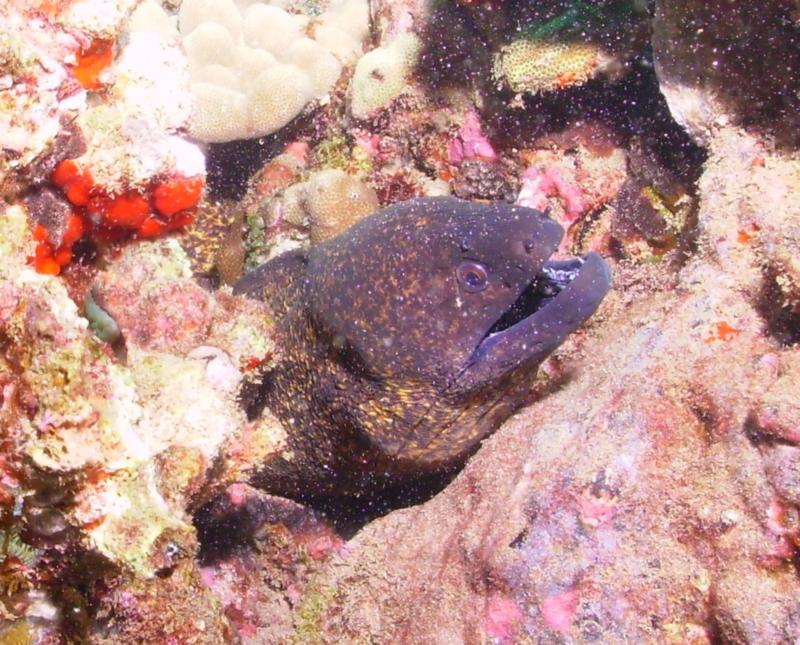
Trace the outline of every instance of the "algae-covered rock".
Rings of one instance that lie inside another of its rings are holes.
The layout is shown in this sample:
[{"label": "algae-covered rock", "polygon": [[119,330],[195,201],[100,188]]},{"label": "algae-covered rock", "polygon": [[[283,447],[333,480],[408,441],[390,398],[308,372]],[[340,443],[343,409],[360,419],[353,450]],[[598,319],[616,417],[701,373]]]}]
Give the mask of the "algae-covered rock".
[{"label": "algae-covered rock", "polygon": [[[39,473],[37,482],[64,476],[76,482],[66,513],[67,521],[83,535],[85,546],[103,555],[110,562],[146,578],[165,566],[162,543],[167,539],[178,551],[192,556],[197,546],[186,507],[201,487],[224,442],[244,429],[246,419],[235,397],[244,368],[255,360],[268,363],[272,350],[267,317],[251,303],[229,297],[220,304],[191,283],[188,260],[174,240],[134,246],[99,276],[95,289],[118,323],[128,350],[123,363],[94,335],[60,280],[36,274],[26,261],[32,245],[22,208],[7,208],[0,219],[2,246],[0,332],[6,348],[3,364],[11,367],[15,387],[25,392],[28,416],[14,427],[20,453]],[[195,325],[185,305],[193,298],[202,305]],[[241,302],[243,316],[230,315]]]},{"label": "algae-covered rock", "polygon": [[119,643],[191,643],[197,645],[215,645],[221,643],[233,642],[234,637],[219,601],[209,590],[197,568],[190,562],[184,561],[166,575],[147,580],[123,576],[111,580],[110,591],[99,598],[95,610],[99,619],[91,635],[91,642],[101,645],[113,645]]}]

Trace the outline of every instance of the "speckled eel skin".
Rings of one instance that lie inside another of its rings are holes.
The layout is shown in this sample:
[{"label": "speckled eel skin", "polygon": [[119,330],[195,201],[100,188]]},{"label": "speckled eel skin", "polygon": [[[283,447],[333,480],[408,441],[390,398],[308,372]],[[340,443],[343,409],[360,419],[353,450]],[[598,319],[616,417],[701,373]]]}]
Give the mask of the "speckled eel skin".
[{"label": "speckled eel skin", "polygon": [[285,254],[252,271],[235,285],[234,292],[264,299],[273,307],[284,358],[265,378],[259,397],[287,427],[289,451],[265,467],[258,484],[283,494],[341,495],[393,484],[456,467],[521,404],[540,362],[595,311],[611,285],[610,270],[595,252],[576,260],[548,261],[563,236],[563,228],[536,210],[499,203],[486,205],[446,197],[413,199],[380,210],[327,243]]}]

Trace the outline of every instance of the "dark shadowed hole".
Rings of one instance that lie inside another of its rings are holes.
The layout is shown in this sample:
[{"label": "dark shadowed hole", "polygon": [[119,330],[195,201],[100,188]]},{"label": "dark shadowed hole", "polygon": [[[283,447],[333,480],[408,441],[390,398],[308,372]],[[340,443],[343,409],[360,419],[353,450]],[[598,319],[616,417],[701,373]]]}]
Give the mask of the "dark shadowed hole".
[{"label": "dark shadowed hole", "polygon": [[[577,123],[602,125],[612,132],[617,141],[611,141],[612,146],[628,147],[635,143],[645,155],[690,186],[699,176],[707,154],[703,148],[695,144],[681,126],[674,121],[659,86],[654,69],[651,50],[648,45],[632,63],[624,78],[614,84],[601,79],[594,79],[582,85],[558,91],[522,97],[522,107],[512,108],[513,93],[492,87],[493,95],[486,97],[482,119],[492,143],[501,148],[522,148],[534,144],[537,140],[564,132]],[[594,144],[603,147],[609,144],[600,135]]]},{"label": "dark shadowed hole", "polygon": [[206,158],[207,172],[207,182],[212,198],[240,199],[245,195],[250,177],[270,159],[278,154],[279,149],[269,137],[259,139],[239,140],[225,143],[209,144]]},{"label": "dark shadowed hole", "polygon": [[305,110],[291,122],[273,134],[259,138],[238,140],[228,142],[208,144],[206,155],[207,183],[212,198],[240,200],[245,195],[250,178],[271,159],[283,152],[287,143],[296,139],[303,133],[313,130],[312,123],[313,114]]},{"label": "dark shadowed hole", "polygon": [[766,272],[761,292],[756,303],[756,307],[765,324],[767,334],[783,346],[792,346],[800,343],[800,313],[795,312],[789,307],[785,305],[785,298],[777,282],[778,272],[772,268]]},{"label": "dark shadowed hole", "polygon": [[[333,527],[337,534],[344,540],[349,539],[368,523],[395,510],[412,506],[426,502],[447,486],[460,470],[455,468],[448,472],[418,478],[413,483],[394,488],[386,488],[379,493],[337,498],[312,497],[300,494],[286,496],[316,513]],[[199,558],[201,562],[210,562],[224,558],[240,549],[247,549],[254,546],[256,533],[261,523],[270,521],[270,518],[261,518],[245,509],[240,512],[216,513],[214,508],[222,498],[218,498],[206,504],[194,513],[194,521],[200,545]]]},{"label": "dark shadowed hole", "polygon": [[368,523],[395,510],[421,504],[429,500],[444,489],[460,471],[461,467],[444,472],[418,477],[415,481],[394,487],[388,487],[378,493],[344,497],[317,498],[301,496],[297,500],[322,513],[345,539],[349,539]]}]

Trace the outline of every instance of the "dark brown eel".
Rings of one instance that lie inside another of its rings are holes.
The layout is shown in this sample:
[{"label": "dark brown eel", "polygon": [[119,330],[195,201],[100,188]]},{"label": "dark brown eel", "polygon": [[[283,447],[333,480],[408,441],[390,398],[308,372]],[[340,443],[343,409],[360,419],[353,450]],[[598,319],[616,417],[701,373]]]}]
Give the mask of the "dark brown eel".
[{"label": "dark brown eel", "polygon": [[447,197],[414,199],[379,210],[333,240],[306,250],[289,252],[257,268],[235,284],[234,292],[264,299],[273,307],[284,358],[265,378],[259,397],[282,421],[287,428],[289,451],[265,466],[255,483],[279,494],[342,495],[378,489],[456,467],[522,403],[540,362],[595,311],[611,285],[609,268],[597,253],[569,261],[548,261],[563,236],[563,228],[536,210],[501,203],[485,205]]}]

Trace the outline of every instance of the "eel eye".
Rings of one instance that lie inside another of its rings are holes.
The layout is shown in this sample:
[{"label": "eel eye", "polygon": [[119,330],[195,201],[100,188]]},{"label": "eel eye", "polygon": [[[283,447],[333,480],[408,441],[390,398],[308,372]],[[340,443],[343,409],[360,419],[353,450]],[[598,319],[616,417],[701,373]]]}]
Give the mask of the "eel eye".
[{"label": "eel eye", "polygon": [[474,293],[479,292],[486,288],[488,281],[488,272],[486,268],[483,264],[471,261],[464,261],[457,267],[456,274],[459,283],[467,292]]}]

